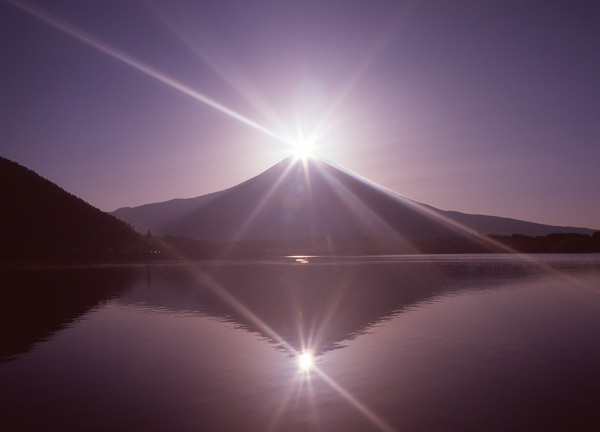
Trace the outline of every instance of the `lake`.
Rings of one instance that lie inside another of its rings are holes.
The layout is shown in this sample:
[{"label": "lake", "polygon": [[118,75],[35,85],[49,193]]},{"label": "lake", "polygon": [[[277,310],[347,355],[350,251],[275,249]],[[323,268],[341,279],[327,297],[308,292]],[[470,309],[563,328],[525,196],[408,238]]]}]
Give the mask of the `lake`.
[{"label": "lake", "polygon": [[0,269],[0,431],[69,430],[102,431],[377,431],[600,431],[600,255],[583,255],[438,255],[340,258],[292,257],[266,262],[164,263],[57,268]]}]

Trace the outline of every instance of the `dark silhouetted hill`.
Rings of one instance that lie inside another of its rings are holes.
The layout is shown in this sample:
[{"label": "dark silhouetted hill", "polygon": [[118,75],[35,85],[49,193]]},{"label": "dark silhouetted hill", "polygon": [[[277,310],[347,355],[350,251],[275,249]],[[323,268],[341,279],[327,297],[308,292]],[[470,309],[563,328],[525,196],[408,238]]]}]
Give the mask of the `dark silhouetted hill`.
[{"label": "dark silhouetted hill", "polygon": [[133,248],[138,248],[145,239],[126,223],[90,205],[81,199],[65,191],[55,184],[43,178],[34,172],[14,162],[0,157],[0,257],[6,259],[95,257],[101,255],[113,255],[119,253],[131,253]]},{"label": "dark silhouetted hill", "polygon": [[0,291],[0,352],[0,363],[13,359],[16,355],[29,351],[35,343],[42,341],[64,328],[99,304],[118,295],[129,288],[135,277],[133,266],[116,266],[111,268],[104,267],[35,269],[24,268],[16,269],[0,269],[0,278],[2,285]]},{"label": "dark silhouetted hill", "polygon": [[[327,161],[315,158],[304,162],[289,157],[259,175],[229,189],[196,198],[181,199],[116,210],[112,214],[129,223],[142,232],[150,230],[155,234],[167,236],[188,236],[200,240],[215,242],[249,241],[274,239],[329,238],[384,238],[399,242],[425,241],[434,239],[470,237],[475,233],[502,235],[522,234],[532,236],[542,236],[554,233],[574,233],[592,235],[592,229],[552,226],[494,216],[474,215],[442,210],[418,203],[374,185]],[[461,229],[458,225],[464,225],[472,231]]]}]

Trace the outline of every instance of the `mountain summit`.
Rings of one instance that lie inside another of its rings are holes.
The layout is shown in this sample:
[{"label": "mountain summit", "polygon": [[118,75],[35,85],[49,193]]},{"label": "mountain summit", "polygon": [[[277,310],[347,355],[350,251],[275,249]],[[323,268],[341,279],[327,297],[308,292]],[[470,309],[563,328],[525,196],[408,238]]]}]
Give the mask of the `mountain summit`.
[{"label": "mountain summit", "polygon": [[471,235],[471,230],[485,234],[509,235],[516,233],[530,235],[544,235],[557,232],[572,232],[591,235],[592,229],[551,226],[499,217],[467,214],[442,210],[413,201],[368,182],[332,163],[321,158],[297,159],[290,156],[264,172],[238,185],[225,190],[194,198],[173,200],[134,207],[121,208],[111,213],[143,232],[150,230],[155,234],[193,237],[197,239],[219,242],[246,240],[314,237],[340,237],[381,236],[393,239],[410,241]]}]

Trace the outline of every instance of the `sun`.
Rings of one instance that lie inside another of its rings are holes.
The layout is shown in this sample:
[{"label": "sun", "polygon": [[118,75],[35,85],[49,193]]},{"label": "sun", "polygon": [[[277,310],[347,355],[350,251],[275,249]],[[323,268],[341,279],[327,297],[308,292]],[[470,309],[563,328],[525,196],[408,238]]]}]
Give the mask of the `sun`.
[{"label": "sun", "polygon": [[307,371],[312,367],[314,362],[313,357],[311,353],[307,351],[303,351],[298,357],[298,364],[301,370],[306,371]]},{"label": "sun", "polygon": [[314,146],[311,140],[302,139],[298,139],[292,143],[292,151],[295,157],[299,159],[306,159],[314,155]]}]

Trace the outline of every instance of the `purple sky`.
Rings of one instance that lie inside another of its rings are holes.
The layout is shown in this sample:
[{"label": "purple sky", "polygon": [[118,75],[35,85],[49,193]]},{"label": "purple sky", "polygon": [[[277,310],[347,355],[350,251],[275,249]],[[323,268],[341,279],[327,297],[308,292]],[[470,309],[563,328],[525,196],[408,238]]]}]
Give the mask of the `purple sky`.
[{"label": "purple sky", "polygon": [[[261,172],[288,155],[285,143],[199,100],[206,97],[280,136],[293,136],[298,122],[307,134],[320,124],[319,154],[379,184],[412,199],[444,209],[512,217],[544,223],[600,228],[600,4],[596,2],[529,1],[289,1],[76,1],[28,2],[27,10],[0,0],[0,155],[19,162],[103,210],[205,194],[234,185]],[[179,82],[179,90],[167,83]],[[195,98],[181,89],[193,90]]]}]

